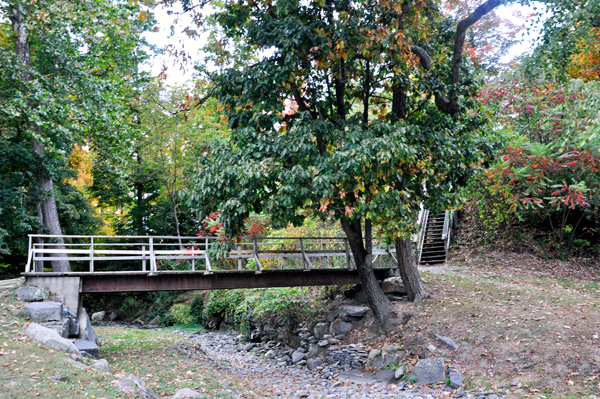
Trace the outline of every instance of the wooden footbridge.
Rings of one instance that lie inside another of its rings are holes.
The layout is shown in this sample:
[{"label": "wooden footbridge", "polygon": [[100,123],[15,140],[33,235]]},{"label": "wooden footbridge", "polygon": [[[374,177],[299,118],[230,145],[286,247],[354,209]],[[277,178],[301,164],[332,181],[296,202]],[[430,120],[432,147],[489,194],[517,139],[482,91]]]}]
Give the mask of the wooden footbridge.
[{"label": "wooden footbridge", "polygon": [[[125,236],[74,236],[30,235],[28,259],[24,275],[29,284],[55,285],[51,281],[62,281],[66,278],[70,278],[79,285],[78,293],[185,290],[207,290],[225,288],[251,288],[297,286],[338,285],[359,283],[347,238],[341,237],[268,237],[244,237],[227,252],[222,237]],[[378,278],[382,279],[391,274],[396,265],[395,248],[381,240],[374,240],[373,253],[374,270]],[[52,260],[68,260],[71,266],[71,272],[58,273],[50,271]],[[59,237],[65,242],[64,246],[58,242]]]}]

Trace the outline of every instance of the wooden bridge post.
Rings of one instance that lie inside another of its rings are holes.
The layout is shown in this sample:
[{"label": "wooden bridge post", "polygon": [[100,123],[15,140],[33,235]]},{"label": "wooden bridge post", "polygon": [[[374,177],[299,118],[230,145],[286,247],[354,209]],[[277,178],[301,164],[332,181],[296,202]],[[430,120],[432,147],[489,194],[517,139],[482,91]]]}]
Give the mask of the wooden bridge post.
[{"label": "wooden bridge post", "polygon": [[253,237],[253,256],[255,261],[256,267],[256,273],[262,273],[262,266],[259,259],[258,253],[258,249],[257,238],[255,237]]},{"label": "wooden bridge post", "polygon": [[205,274],[210,274],[212,273],[212,269],[209,258],[209,240],[207,236],[205,239]]},{"label": "wooden bridge post", "polygon": [[282,259],[281,269],[284,269],[286,267],[286,263],[285,250],[285,244],[282,243],[281,245],[282,247],[282,251],[283,255],[281,259]]},{"label": "wooden bridge post", "polygon": [[142,246],[142,271],[147,271],[146,256],[146,245]]},{"label": "wooden bridge post", "polygon": [[323,268],[327,269],[327,264],[326,247],[326,243],[324,243],[322,244],[323,252]]},{"label": "wooden bridge post", "polygon": [[153,273],[157,272],[157,267],[154,249],[153,242],[153,237],[149,237],[149,241],[150,259],[150,269],[151,273]]},{"label": "wooden bridge post", "polygon": [[242,270],[243,268],[241,256],[241,245],[239,244],[237,244],[237,251],[238,249],[237,260],[238,270]]}]

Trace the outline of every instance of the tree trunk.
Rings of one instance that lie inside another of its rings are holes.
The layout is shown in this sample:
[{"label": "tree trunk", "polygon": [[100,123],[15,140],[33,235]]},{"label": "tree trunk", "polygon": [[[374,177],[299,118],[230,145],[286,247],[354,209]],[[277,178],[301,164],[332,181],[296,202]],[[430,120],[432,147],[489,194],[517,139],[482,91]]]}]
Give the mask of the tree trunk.
[{"label": "tree trunk", "polygon": [[[384,327],[392,309],[392,304],[383,292],[377,280],[372,267],[372,252],[365,248],[363,239],[360,219],[356,219],[351,222],[345,219],[341,219],[341,225],[348,238],[350,247],[352,250],[360,282],[365,293],[369,306],[373,312],[375,318],[380,327]],[[370,224],[367,220],[366,234],[370,236]],[[366,241],[371,241],[369,236]]]},{"label": "tree trunk", "polygon": [[406,287],[408,299],[413,302],[418,303],[424,299],[429,297],[427,290],[419,274],[413,250],[412,241],[409,239],[402,240],[396,238],[395,243],[398,260],[399,271],[405,287]]},{"label": "tree trunk", "polygon": [[[62,235],[55,199],[52,180],[43,166],[44,150],[44,145],[32,138],[32,150],[34,155],[40,162],[40,166],[36,173],[36,179],[42,190],[43,194],[43,198],[41,202],[38,206],[38,215],[42,215],[42,222],[48,229],[52,235]],[[30,67],[31,63],[30,59],[29,36],[23,16],[21,5],[14,5],[10,11],[9,16],[15,37],[15,51],[18,58],[25,66]],[[51,262],[53,272],[70,272],[69,260],[57,260]],[[59,244],[51,246],[52,249],[65,249],[63,238],[58,238],[53,241]],[[32,75],[28,73],[22,73],[22,79],[27,82],[33,79]],[[31,129],[35,129],[35,133],[40,136],[43,134],[41,129],[28,126]],[[66,254],[55,254],[56,257],[66,257]]]}]

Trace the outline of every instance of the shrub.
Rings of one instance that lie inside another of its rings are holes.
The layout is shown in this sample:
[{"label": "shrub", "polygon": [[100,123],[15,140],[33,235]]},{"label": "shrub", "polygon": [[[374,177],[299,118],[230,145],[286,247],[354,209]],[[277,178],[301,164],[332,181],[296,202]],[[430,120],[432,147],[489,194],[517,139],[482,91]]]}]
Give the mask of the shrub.
[{"label": "shrub", "polygon": [[188,326],[194,323],[194,318],[191,312],[191,305],[181,303],[177,303],[171,307],[169,312],[172,316],[174,320],[177,324],[180,324]]}]

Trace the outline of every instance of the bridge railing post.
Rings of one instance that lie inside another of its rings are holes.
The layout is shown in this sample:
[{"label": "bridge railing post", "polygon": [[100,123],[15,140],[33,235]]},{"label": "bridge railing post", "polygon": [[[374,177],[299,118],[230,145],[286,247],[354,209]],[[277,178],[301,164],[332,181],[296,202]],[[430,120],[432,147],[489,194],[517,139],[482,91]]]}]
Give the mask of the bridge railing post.
[{"label": "bridge railing post", "polygon": [[154,249],[153,237],[149,237],[149,241],[150,261],[150,269],[151,273],[153,273],[157,272],[157,267],[155,254]]},{"label": "bridge railing post", "polygon": [[142,271],[146,272],[147,271],[146,252],[146,248],[147,248],[144,244],[142,247]]},{"label": "bridge railing post", "polygon": [[205,239],[205,274],[211,274],[212,272],[212,268],[210,263],[209,254],[209,239],[207,236]]},{"label": "bridge railing post", "polygon": [[25,273],[30,273],[31,271],[31,265],[33,254],[32,237],[33,236],[29,235],[28,252],[28,256]]},{"label": "bridge railing post", "polygon": [[262,273],[262,266],[259,259],[258,253],[258,249],[257,238],[255,237],[254,236],[252,241],[253,243],[253,256],[255,261],[256,267],[256,273]]},{"label": "bridge railing post", "polygon": [[285,249],[285,245],[283,242],[281,245],[282,255],[281,261],[282,259],[281,267],[279,268],[284,269],[286,266],[286,262]]},{"label": "bridge railing post", "polygon": [[241,248],[242,248],[240,244],[237,244],[237,252],[238,250],[237,259],[237,264],[238,270],[242,270],[243,268],[241,254]]},{"label": "bridge railing post", "polygon": [[90,237],[90,259],[89,264],[90,272],[94,272],[94,236]]},{"label": "bridge railing post", "polygon": [[348,238],[344,238],[344,247],[346,255],[346,257],[347,269],[351,269],[351,264],[350,255]]}]

